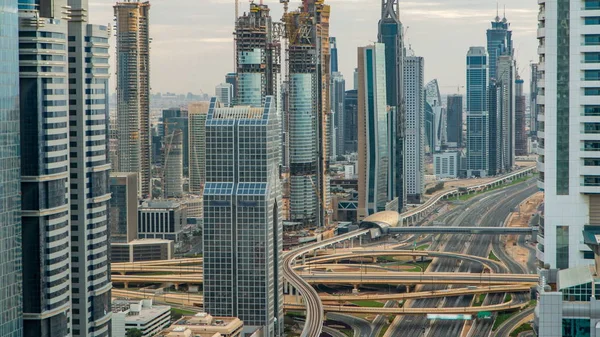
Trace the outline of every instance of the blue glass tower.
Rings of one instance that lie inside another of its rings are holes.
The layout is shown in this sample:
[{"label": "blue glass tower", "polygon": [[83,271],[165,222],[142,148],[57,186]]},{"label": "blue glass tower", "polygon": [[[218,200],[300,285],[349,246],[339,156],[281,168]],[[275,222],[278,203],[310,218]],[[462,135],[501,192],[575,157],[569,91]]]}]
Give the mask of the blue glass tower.
[{"label": "blue glass tower", "polygon": [[337,42],[336,37],[329,37],[330,49],[331,56],[330,61],[330,70],[332,74],[335,73],[339,72],[338,61],[338,55]]},{"label": "blue glass tower", "polygon": [[403,30],[402,24],[399,19],[399,9],[398,0],[382,0],[382,15],[379,23],[378,42],[385,44],[385,66],[386,80],[387,104],[391,109],[396,111],[396,119],[390,118],[395,124],[390,127],[390,154],[389,159],[390,165],[389,180],[390,192],[389,199],[398,198],[398,210],[400,213],[406,204],[405,168],[404,164],[405,156],[404,145],[406,124],[404,100],[404,91],[402,86],[403,80],[403,61],[404,57]]},{"label": "blue glass tower", "polygon": [[488,175],[488,129],[489,125],[487,107],[487,55],[484,47],[471,47],[467,55],[467,152],[467,176],[474,176],[483,177]]},{"label": "blue glass tower", "polygon": [[18,32],[17,0],[0,0],[0,137],[2,144],[0,151],[0,234],[0,299],[0,337],[19,337],[23,335],[22,318],[22,270],[21,261],[22,257],[21,242],[20,158],[19,93]]}]

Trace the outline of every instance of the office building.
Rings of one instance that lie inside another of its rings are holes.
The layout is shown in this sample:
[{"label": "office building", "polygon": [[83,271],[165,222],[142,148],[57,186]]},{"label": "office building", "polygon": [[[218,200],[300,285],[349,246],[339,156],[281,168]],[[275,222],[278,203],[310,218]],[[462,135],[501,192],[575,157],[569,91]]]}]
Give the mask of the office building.
[{"label": "office building", "polygon": [[165,198],[179,198],[183,197],[183,132],[180,130],[175,130],[166,135],[165,142],[163,166],[164,173],[163,174],[163,194]]},{"label": "office building", "polygon": [[111,263],[128,262],[140,262],[145,261],[168,260],[173,259],[175,250],[174,245],[174,241],[170,240],[156,239],[137,239],[124,243],[111,243]]},{"label": "office building", "polygon": [[221,83],[215,87],[215,95],[221,104],[226,107],[229,107],[233,105],[233,85],[229,83]]},{"label": "office building", "polygon": [[[117,118],[116,114],[111,113],[109,117],[109,160],[113,169],[118,168],[118,137]],[[152,143],[153,149],[156,144],[154,138],[155,132],[153,128],[152,132],[153,134]]]},{"label": "office building", "polygon": [[446,110],[447,116],[446,129],[447,141],[447,145],[450,147],[459,148],[463,147],[463,96],[458,94],[453,95],[449,95],[447,98],[447,106]]},{"label": "office building", "polygon": [[110,306],[112,285],[110,281],[108,222],[109,203],[111,196],[109,186],[109,172],[111,168],[108,155],[109,117],[109,45],[108,41],[110,33],[108,27],[88,24],[86,20],[88,13],[87,1],[77,0],[70,0],[69,43],[69,59],[76,62],[69,62],[69,122],[70,180],[71,240],[72,336],[77,337],[105,336],[109,334],[111,313]]},{"label": "office building", "polygon": [[332,117],[329,124],[331,128],[329,145],[330,147],[330,157],[332,161],[335,161],[337,156],[345,154],[344,132],[345,132],[345,98],[346,94],[344,78],[341,73],[332,73],[331,82],[331,107]]},{"label": "office building", "polygon": [[359,221],[374,213],[385,210],[385,206],[388,201],[389,143],[387,117],[386,91],[385,54],[385,45],[378,43],[370,46],[358,48],[359,87],[358,92],[358,180],[359,204],[358,211]]},{"label": "office building", "polygon": [[121,172],[139,172],[140,195],[144,198],[150,197],[151,191],[150,142],[150,123],[149,118],[150,110],[150,59],[149,14],[150,6],[149,2],[126,1],[117,3],[114,7],[117,35],[116,55],[117,77],[117,104],[119,147],[119,166],[117,170]]},{"label": "office building", "polygon": [[330,48],[330,55],[331,53],[330,62],[330,70],[332,74],[340,72],[339,71],[338,60],[338,56],[337,41],[336,37],[331,37],[329,38]]},{"label": "office building", "polygon": [[487,55],[484,47],[470,47],[467,56],[467,137],[467,175],[470,176],[484,177],[488,175],[488,150],[489,139],[488,134],[489,124],[487,108]]},{"label": "office building", "polygon": [[[207,313],[199,313],[193,316],[185,316],[175,322],[167,329],[161,333],[160,337],[216,337],[214,336],[223,337],[255,337],[254,334],[246,334],[242,335],[244,328],[244,323],[239,318],[233,317],[214,317]],[[263,335],[257,335],[257,337]]]},{"label": "office building", "polygon": [[3,233],[0,248],[0,311],[1,320],[0,327],[0,337],[19,337],[23,335],[23,305],[22,301],[23,289],[22,285],[21,206],[20,147],[19,77],[19,44],[17,4],[17,0],[0,0],[0,66],[0,71],[2,78],[0,85],[0,122],[3,126],[0,130],[0,136],[3,140],[2,152],[0,152],[0,207],[0,229]]},{"label": "office building", "polygon": [[437,151],[440,150],[441,133],[439,127],[441,124],[439,120],[442,110],[442,100],[437,79],[433,79],[425,85],[425,109],[424,126],[425,144],[426,152],[430,154],[435,153],[437,144]]},{"label": "office building", "polygon": [[228,84],[232,85],[233,90],[232,95],[233,99],[232,104],[233,106],[237,97],[237,74],[235,73],[227,73],[225,77],[225,83]]},{"label": "office building", "polygon": [[[511,55],[501,55],[497,60],[497,78],[495,79],[496,99],[496,107],[492,106],[494,101],[492,101],[493,96],[489,97],[490,111],[495,111],[496,139],[496,169],[495,174],[500,174],[511,170],[514,165],[515,123],[515,64]],[[490,118],[490,127],[493,127],[492,114],[489,114]]]},{"label": "office building", "polygon": [[343,141],[344,147],[344,154],[354,153],[358,153],[358,90],[349,90],[345,92],[344,105]]},{"label": "office building", "polygon": [[270,13],[269,6],[251,2],[249,13],[245,13],[236,20],[235,33],[237,83],[235,104],[259,107],[263,104],[265,97],[269,95],[277,98],[272,104],[279,103],[278,91],[281,80],[281,44],[277,43],[278,39]]},{"label": "office building", "polygon": [[115,300],[112,304],[113,319],[112,320],[112,336],[119,337],[126,337],[128,330],[135,329],[139,330],[143,336],[153,336],[158,334],[170,324],[171,316],[171,306],[158,305],[154,305],[152,299],[145,299],[141,300]]},{"label": "office building", "polygon": [[205,180],[205,127],[209,104],[208,102],[200,102],[196,103],[190,103],[188,106],[189,130],[189,158],[190,162],[189,173],[189,192],[195,194],[201,194]]},{"label": "office building", "polygon": [[[41,334],[50,320],[55,323],[53,333],[57,336],[69,336],[71,325],[69,217],[69,152],[68,147],[69,124],[67,56],[67,23],[60,14],[54,18],[51,13],[60,13],[66,1],[19,5],[19,39],[21,142],[21,172],[23,292],[23,334],[27,336]],[[47,48],[56,52],[49,56]],[[39,17],[47,12],[50,17]],[[40,22],[40,25],[31,25],[31,22]]]},{"label": "office building", "polygon": [[460,153],[456,151],[444,151],[446,152],[435,153],[433,157],[434,170],[434,174],[437,179],[452,178],[458,178],[460,167]]},{"label": "office building", "polygon": [[[407,56],[404,60],[404,72],[403,76],[404,80],[404,87],[405,107],[406,111],[405,120],[406,133],[405,140],[405,185],[407,196],[407,202],[413,204],[420,203],[424,194],[425,150],[425,136],[424,132],[425,116],[424,64],[424,58],[415,56]],[[441,126],[435,125],[436,134],[443,129]],[[441,106],[439,117],[437,120],[441,120]],[[439,146],[436,142],[436,149],[439,150]]]},{"label": "office building", "polygon": [[286,24],[286,32],[289,39],[288,54],[288,72],[289,80],[288,107],[289,129],[290,176],[290,220],[303,223],[307,225],[325,226],[328,222],[330,213],[328,177],[329,161],[327,154],[328,144],[327,132],[330,114],[329,88],[330,84],[329,24],[330,8],[324,1],[306,0],[298,10],[287,13],[284,17]]},{"label": "office building", "polygon": [[532,137],[537,138],[537,121],[538,115],[540,108],[538,105],[538,89],[539,91],[538,82],[540,79],[540,71],[537,63],[531,63],[530,84],[530,112],[529,125],[530,133]]},{"label": "office building", "polygon": [[389,200],[398,198],[398,212],[402,211],[406,204],[406,189],[405,144],[406,121],[405,114],[403,80],[404,45],[403,36],[403,27],[399,17],[399,0],[382,0],[382,15],[378,27],[378,42],[385,44],[386,86],[387,104],[390,108],[390,113],[395,113],[395,118],[389,118],[390,124],[390,150],[389,194]]},{"label": "office building", "polygon": [[110,172],[110,191],[112,196],[109,205],[109,224],[111,244],[120,243],[125,243],[137,239],[138,205],[137,188],[138,184],[137,181],[138,175],[135,173],[130,173]]},{"label": "office building", "polygon": [[[183,108],[171,108],[162,111],[162,131],[163,129],[161,144],[166,147],[166,139],[168,135],[172,135],[177,130],[181,131],[182,135],[182,143],[183,155],[182,160],[184,176],[188,172],[189,164],[189,113],[187,109]],[[163,161],[164,157],[161,156],[159,163]]]},{"label": "office building", "polygon": [[138,239],[156,239],[171,240],[179,242],[183,233],[183,228],[187,222],[187,211],[184,203],[168,200],[166,201],[150,201],[142,203],[138,208]]},{"label": "office building", "polygon": [[[599,3],[592,1],[583,1],[577,11],[569,10],[574,4],[564,1],[541,1],[538,37],[540,62],[538,66],[540,71],[538,97],[538,137],[540,146],[538,159],[539,185],[545,191],[545,220],[543,226],[544,235],[538,237],[538,259],[552,268],[563,269],[593,262],[593,254],[585,247],[580,244],[582,232],[585,225],[598,226],[600,222],[597,210],[600,205],[600,176],[598,172],[600,144],[597,135],[600,129],[598,118],[600,114],[600,91],[595,81],[600,80],[599,72],[591,68],[600,64],[600,45],[594,24]],[[565,25],[565,20],[571,24]]]},{"label": "office building", "polygon": [[526,98],[523,92],[524,81],[517,77],[517,79],[515,82],[515,123],[514,121],[515,129],[515,143],[514,152],[515,156],[525,156],[528,154],[527,145],[528,139],[528,135],[526,131]]},{"label": "office building", "polygon": [[249,328],[263,327],[266,336],[277,336],[283,331],[283,295],[281,255],[282,251],[281,184],[279,178],[280,142],[280,122],[271,96],[267,96],[264,108],[241,106],[230,108],[220,108],[216,106],[216,99],[212,100],[206,124],[206,185],[204,191],[204,225],[203,229],[204,263],[204,309],[214,315],[239,317]]}]

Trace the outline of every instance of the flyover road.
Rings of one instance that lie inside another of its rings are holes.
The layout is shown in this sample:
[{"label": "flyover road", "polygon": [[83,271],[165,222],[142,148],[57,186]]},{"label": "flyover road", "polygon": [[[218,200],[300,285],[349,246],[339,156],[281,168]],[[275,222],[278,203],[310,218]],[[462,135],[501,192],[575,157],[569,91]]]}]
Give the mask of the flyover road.
[{"label": "flyover road", "polygon": [[111,265],[111,272],[114,274],[120,274],[124,275],[128,273],[165,273],[180,274],[184,273],[189,274],[189,273],[196,274],[202,274],[203,270],[202,266],[183,266],[179,267],[175,266],[174,267],[166,266],[137,266],[133,268],[131,267],[117,266]]},{"label": "flyover road", "polygon": [[303,296],[304,304],[300,306],[306,310],[306,320],[300,337],[315,337],[320,335],[322,331],[323,321],[324,315],[322,303],[316,290],[299,275],[294,271],[294,266],[298,258],[308,253],[335,243],[367,234],[368,230],[355,231],[320,242],[300,247],[292,251],[285,253],[283,257],[283,275],[286,281],[297,291]]},{"label": "flyover road", "polygon": [[538,275],[508,274],[496,274],[444,272],[436,273],[428,272],[424,273],[408,272],[389,272],[385,273],[377,272],[371,273],[299,273],[307,283],[316,284],[348,284],[352,285],[367,284],[388,284],[392,285],[397,284],[408,285],[419,284],[449,284],[472,285],[505,285],[516,284],[521,285],[525,284],[533,286],[537,285],[539,281]]},{"label": "flyover road", "polygon": [[[507,215],[499,215],[493,210],[498,205],[502,205],[511,198],[518,199],[521,193],[533,185],[529,182],[514,185],[503,189],[481,194],[461,203],[449,212],[440,216],[436,220],[452,226],[463,226],[467,224],[483,224],[487,226],[497,225],[501,222],[497,218],[504,219]],[[455,322],[432,322],[423,317],[407,317],[394,320],[385,336],[421,337],[425,335],[434,336],[453,337],[461,335],[463,322]],[[443,235],[431,245],[430,250],[436,250],[446,252],[463,252],[484,257],[488,256],[490,240],[489,236],[483,235],[474,236],[468,235]],[[433,298],[416,300],[407,302],[404,306],[414,308],[423,308],[445,306],[465,306],[471,304],[472,296],[460,296],[453,298],[447,298],[442,300]],[[475,265],[466,261],[457,266],[456,261],[441,257],[432,262],[427,271],[434,272],[470,271],[475,272],[481,269],[481,265]],[[425,285],[421,291],[441,290],[447,287],[442,285]],[[503,266],[495,272],[504,272],[508,269]]]},{"label": "flyover road", "polygon": [[371,323],[368,321],[362,318],[350,315],[343,314],[337,313],[327,313],[327,319],[330,320],[341,322],[348,325],[352,327],[354,331],[354,337],[365,337],[370,335],[372,330]]},{"label": "flyover road", "polygon": [[[505,303],[476,307],[455,307],[433,308],[386,308],[376,307],[378,308],[369,307],[333,306],[322,306],[326,312],[348,313],[365,314],[382,314],[405,315],[424,315],[433,313],[442,314],[469,314],[474,315],[481,311],[489,311],[494,312],[512,310],[518,310],[523,308],[529,304],[527,303],[515,303],[513,300]],[[290,304],[283,304],[287,311],[288,310],[300,311],[305,310],[305,306],[301,304]]]},{"label": "flyover road", "polygon": [[509,337],[510,332],[516,328],[530,317],[534,314],[535,307],[531,307],[533,308],[528,308],[517,314],[511,317],[502,324],[498,328],[493,334],[492,337]]},{"label": "flyover road", "polygon": [[128,267],[135,268],[141,266],[179,266],[191,264],[203,264],[203,258],[182,258],[184,259],[160,260],[147,261],[133,262],[120,262],[112,263],[111,266],[124,267]]}]

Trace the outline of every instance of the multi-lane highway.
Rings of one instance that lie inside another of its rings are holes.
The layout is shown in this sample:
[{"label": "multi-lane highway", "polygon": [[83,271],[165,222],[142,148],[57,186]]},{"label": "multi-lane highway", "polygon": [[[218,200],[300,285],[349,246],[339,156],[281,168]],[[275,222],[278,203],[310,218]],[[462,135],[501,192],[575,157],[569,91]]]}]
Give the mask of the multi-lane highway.
[{"label": "multi-lane highway", "polygon": [[[514,185],[501,190],[480,195],[469,200],[436,220],[452,226],[461,226],[466,224],[488,226],[499,226],[514,207],[537,190],[531,180],[524,183]],[[424,317],[396,318],[385,336],[393,336],[422,337],[425,333],[429,336],[452,337],[461,335],[463,322],[442,321],[430,322]],[[450,235],[434,242],[430,249],[448,252],[458,252],[487,258],[490,249],[491,237],[486,235]],[[455,259],[439,258],[429,265],[428,272],[480,272],[481,265],[466,261],[457,266]],[[473,296],[460,296],[442,299],[425,299],[408,302],[405,306],[416,308],[422,308],[462,306],[470,305]],[[484,336],[488,334],[492,323],[481,323],[477,322],[474,327],[481,333],[472,336]],[[492,295],[486,298],[486,304],[496,304],[504,299],[502,295]],[[431,286],[423,286],[422,291],[440,290],[446,287],[433,285]],[[506,272],[506,268],[502,269],[496,272]]]}]

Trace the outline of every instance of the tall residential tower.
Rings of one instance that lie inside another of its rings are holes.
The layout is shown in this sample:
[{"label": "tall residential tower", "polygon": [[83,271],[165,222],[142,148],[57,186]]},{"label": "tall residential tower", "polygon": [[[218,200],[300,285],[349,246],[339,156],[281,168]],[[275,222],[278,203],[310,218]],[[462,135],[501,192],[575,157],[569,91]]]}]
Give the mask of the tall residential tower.
[{"label": "tall residential tower", "polygon": [[[407,201],[413,204],[421,202],[424,191],[425,181],[424,177],[425,169],[425,135],[424,131],[425,117],[424,63],[424,57],[408,56],[404,60],[404,89],[406,113],[405,164],[406,169],[405,176],[405,183],[407,194]],[[441,124],[433,132],[442,131]],[[437,120],[441,120],[441,114],[439,115]],[[441,112],[441,106],[439,110]]]},{"label": "tall residential tower", "polygon": [[586,226],[596,227],[600,226],[600,142],[600,84],[600,36],[598,32],[598,17],[599,3],[595,1],[582,1],[576,5],[569,0],[539,1],[540,7],[538,36],[539,44],[538,113],[538,130],[539,146],[538,168],[540,172],[539,185],[545,192],[544,220],[540,229],[537,255],[542,265],[562,269],[594,263],[594,253],[582,243],[582,232]]},{"label": "tall residential tower", "polygon": [[145,198],[150,196],[151,192],[150,133],[149,107],[150,101],[150,60],[149,13],[150,3],[130,0],[124,2],[118,2],[114,7],[116,21],[117,37],[116,53],[117,77],[117,99],[119,164],[118,171],[123,172],[139,172],[140,195]]},{"label": "tall residential tower", "polygon": [[0,71],[1,75],[0,88],[0,136],[3,140],[2,150],[0,154],[0,216],[0,230],[3,234],[0,243],[0,300],[0,337],[23,337],[23,319],[21,259],[21,210],[20,172],[19,115],[19,52],[17,0],[0,0],[0,56]]}]

